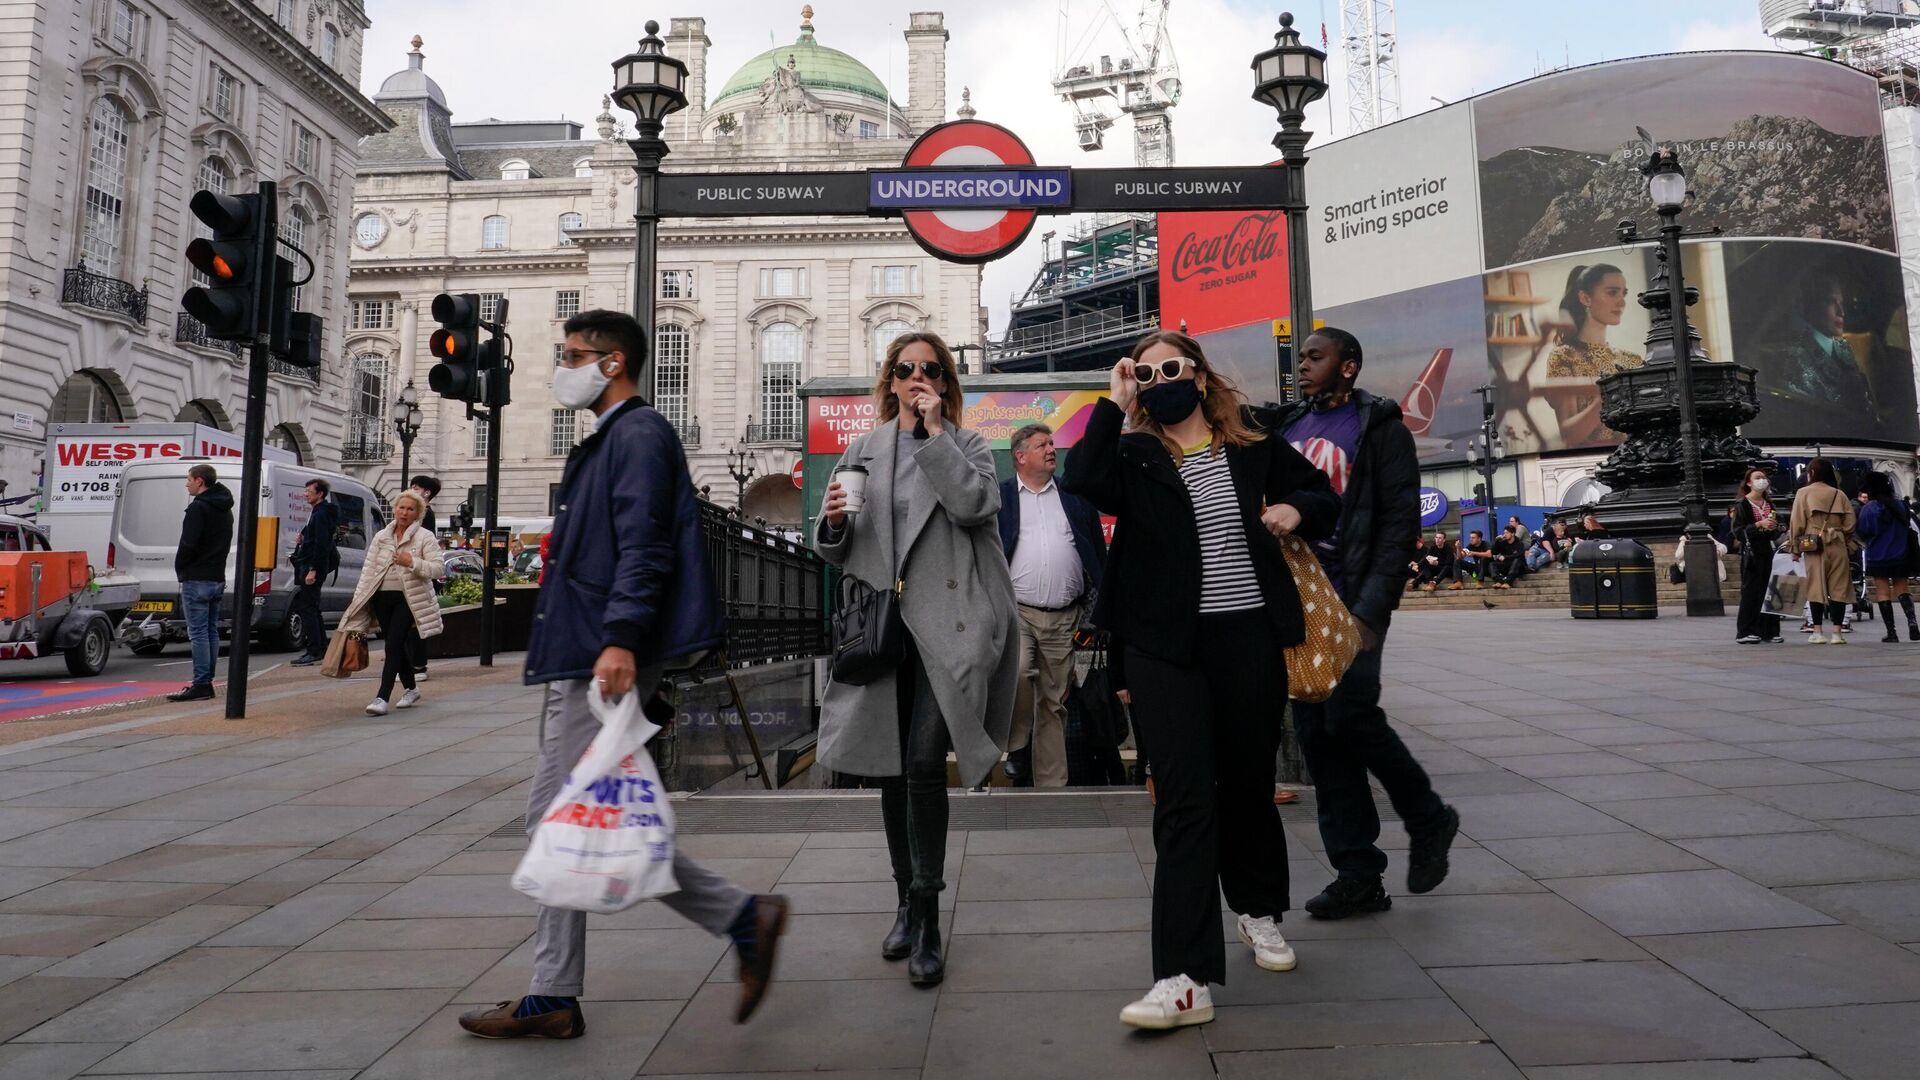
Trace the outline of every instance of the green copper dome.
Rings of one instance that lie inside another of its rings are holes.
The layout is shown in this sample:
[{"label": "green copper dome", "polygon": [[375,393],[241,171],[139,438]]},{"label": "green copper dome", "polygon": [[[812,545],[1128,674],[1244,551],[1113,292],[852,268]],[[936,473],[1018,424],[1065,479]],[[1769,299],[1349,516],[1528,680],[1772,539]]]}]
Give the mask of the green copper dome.
[{"label": "green copper dome", "polygon": [[803,25],[800,35],[794,43],[768,49],[747,62],[727,81],[709,107],[714,108],[731,98],[742,96],[757,98],[760,88],[777,67],[785,68],[791,59],[804,87],[812,91],[830,90],[848,92],[869,97],[884,105],[889,99],[885,85],[869,68],[848,54],[819,44],[815,40],[811,25]]}]

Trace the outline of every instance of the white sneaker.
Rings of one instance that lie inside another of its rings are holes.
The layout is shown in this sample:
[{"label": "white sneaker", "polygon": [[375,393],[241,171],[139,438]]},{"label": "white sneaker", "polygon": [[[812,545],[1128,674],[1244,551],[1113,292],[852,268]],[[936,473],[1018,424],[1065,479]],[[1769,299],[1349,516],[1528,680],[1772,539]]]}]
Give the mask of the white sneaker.
[{"label": "white sneaker", "polygon": [[416,688],[406,690],[394,703],[394,707],[403,709],[410,708],[418,704],[421,699],[420,691]]},{"label": "white sneaker", "polygon": [[1159,1030],[1208,1023],[1214,1019],[1214,1011],[1207,986],[1197,984],[1185,974],[1157,981],[1143,998],[1124,1007],[1120,1015],[1122,1022],[1138,1028]]},{"label": "white sneaker", "polygon": [[1827,644],[1834,645],[1845,645],[1849,643],[1847,638],[1844,634],[1836,633],[1827,639]]},{"label": "white sneaker", "polygon": [[[1823,645],[1828,643],[1826,637],[1819,632],[1815,632],[1805,640],[1811,645]],[[1839,636],[1835,635],[1836,639]]]},{"label": "white sneaker", "polygon": [[389,710],[388,702],[383,698],[376,698],[365,707],[365,714],[372,716],[383,716],[388,714]]},{"label": "white sneaker", "polygon": [[1253,918],[1242,913],[1238,918],[1238,935],[1241,941],[1252,948],[1257,965],[1264,969],[1279,972],[1292,970],[1298,964],[1294,949],[1285,941],[1273,917]]}]

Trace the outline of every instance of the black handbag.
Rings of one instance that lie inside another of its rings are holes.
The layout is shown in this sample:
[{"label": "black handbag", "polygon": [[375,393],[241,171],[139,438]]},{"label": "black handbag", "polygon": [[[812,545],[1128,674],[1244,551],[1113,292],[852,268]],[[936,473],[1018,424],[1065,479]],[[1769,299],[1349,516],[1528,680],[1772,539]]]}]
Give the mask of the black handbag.
[{"label": "black handbag", "polygon": [[904,583],[898,580],[891,590],[876,589],[850,574],[843,574],[838,585],[837,604],[830,621],[832,648],[832,676],[835,681],[856,686],[868,685],[896,670],[905,659],[908,633],[900,613],[899,599]]},{"label": "black handbag", "polygon": [[1129,727],[1125,713],[1115,697],[1104,649],[1094,652],[1091,665],[1074,692],[1080,712],[1085,736],[1090,743],[1099,749],[1118,749],[1129,736]]}]

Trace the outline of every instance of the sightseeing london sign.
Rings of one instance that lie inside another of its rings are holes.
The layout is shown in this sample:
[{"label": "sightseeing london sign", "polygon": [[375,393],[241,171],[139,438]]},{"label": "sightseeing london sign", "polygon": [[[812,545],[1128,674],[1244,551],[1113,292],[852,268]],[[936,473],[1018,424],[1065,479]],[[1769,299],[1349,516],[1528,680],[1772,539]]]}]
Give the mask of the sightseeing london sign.
[{"label": "sightseeing london sign", "polygon": [[916,140],[899,168],[849,172],[687,174],[663,172],[658,181],[657,211],[663,218],[846,215],[902,218],[917,242],[935,257],[958,262],[984,262],[1002,256],[1023,241],[1038,215],[1104,211],[1214,210],[1270,211],[1288,209],[1285,170],[1266,166],[1141,169],[1075,169],[1039,166],[1019,138],[1003,127],[978,120],[962,120],[935,126]]}]

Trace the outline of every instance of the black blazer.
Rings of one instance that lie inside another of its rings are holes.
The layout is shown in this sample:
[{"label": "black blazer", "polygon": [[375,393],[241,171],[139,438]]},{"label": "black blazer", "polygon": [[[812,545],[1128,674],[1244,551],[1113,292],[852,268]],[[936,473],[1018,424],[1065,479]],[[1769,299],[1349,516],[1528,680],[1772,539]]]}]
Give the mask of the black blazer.
[{"label": "black blazer", "polygon": [[[1121,434],[1123,414],[1110,400],[1097,402],[1084,434],[1068,456],[1062,485],[1118,519],[1094,616],[1097,625],[1144,652],[1175,663],[1189,663],[1202,643],[1196,639],[1201,585],[1201,554],[1191,498],[1172,458],[1157,437],[1144,433]],[[1293,645],[1304,640],[1304,624],[1298,592],[1279,545],[1259,520],[1262,503],[1292,505],[1303,517],[1299,535],[1310,541],[1326,538],[1337,524],[1341,507],[1326,476],[1282,438],[1272,433],[1253,445],[1226,449],[1256,575],[1280,644]]]},{"label": "black blazer", "polygon": [[[1106,555],[1106,546],[1098,514],[1087,501],[1058,486],[1062,509],[1069,523],[1075,549],[1087,581],[1096,587],[1103,577]],[[1004,554],[1010,565],[1016,550],[1020,530],[1021,510],[1018,476],[1002,481],[998,528]]]}]

